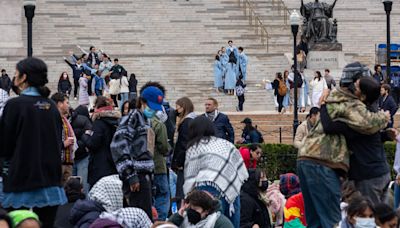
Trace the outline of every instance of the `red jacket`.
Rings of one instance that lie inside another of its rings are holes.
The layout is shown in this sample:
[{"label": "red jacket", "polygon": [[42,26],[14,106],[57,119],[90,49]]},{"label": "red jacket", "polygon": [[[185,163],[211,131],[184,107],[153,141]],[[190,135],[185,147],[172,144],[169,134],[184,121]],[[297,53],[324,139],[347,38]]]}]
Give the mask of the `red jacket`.
[{"label": "red jacket", "polygon": [[244,161],[245,165],[247,169],[252,168],[256,168],[257,166],[257,161],[255,160],[251,161],[251,156],[250,149],[249,149],[245,147],[241,147],[239,150]]}]

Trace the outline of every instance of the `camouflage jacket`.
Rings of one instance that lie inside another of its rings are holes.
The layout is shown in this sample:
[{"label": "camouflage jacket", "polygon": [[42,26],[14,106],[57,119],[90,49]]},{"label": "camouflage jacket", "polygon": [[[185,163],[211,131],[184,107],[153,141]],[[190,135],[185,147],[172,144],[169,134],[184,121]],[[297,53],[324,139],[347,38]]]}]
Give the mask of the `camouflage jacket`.
[{"label": "camouflage jacket", "polygon": [[[373,134],[386,127],[387,123],[385,114],[382,112],[375,113],[368,111],[366,105],[360,101],[357,97],[342,90],[339,89],[332,92],[326,102],[327,111],[332,120],[345,122],[350,127],[359,133],[368,135]],[[298,160],[313,160],[328,166],[334,169],[340,169],[347,172],[349,167],[349,160],[350,152],[347,147],[346,141],[343,135],[333,134],[328,135],[324,133],[323,126],[319,120],[305,139],[303,146],[299,149]]]}]

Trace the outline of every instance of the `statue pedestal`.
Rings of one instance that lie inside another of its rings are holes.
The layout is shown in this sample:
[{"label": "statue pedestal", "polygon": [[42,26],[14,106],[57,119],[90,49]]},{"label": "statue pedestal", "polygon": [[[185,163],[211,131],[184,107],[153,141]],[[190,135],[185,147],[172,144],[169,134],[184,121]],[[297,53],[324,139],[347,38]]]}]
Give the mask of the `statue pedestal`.
[{"label": "statue pedestal", "polygon": [[337,43],[323,42],[321,43],[314,43],[310,44],[309,50],[312,51],[342,51],[342,45],[341,43]]},{"label": "statue pedestal", "polygon": [[345,52],[339,51],[313,51],[315,50],[308,52],[307,61],[307,68],[310,69],[316,70],[331,69],[343,69],[346,64],[344,53]]}]

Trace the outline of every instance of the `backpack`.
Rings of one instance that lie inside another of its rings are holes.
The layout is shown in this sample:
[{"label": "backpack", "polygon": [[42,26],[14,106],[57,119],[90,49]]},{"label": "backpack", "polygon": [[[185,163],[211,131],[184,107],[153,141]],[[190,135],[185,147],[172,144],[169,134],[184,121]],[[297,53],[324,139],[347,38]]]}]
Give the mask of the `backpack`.
[{"label": "backpack", "polygon": [[237,85],[235,89],[236,95],[236,96],[240,96],[244,95],[245,91],[245,90],[240,84],[238,87]]},{"label": "backpack", "polygon": [[262,135],[260,131],[256,130],[257,133],[260,139],[258,143],[264,143],[264,140]]},{"label": "backpack", "polygon": [[122,117],[110,145],[112,156],[115,163],[120,174],[121,175],[120,169],[124,169],[127,166],[133,166],[132,168],[137,172],[151,173],[154,169],[154,163],[153,159],[154,155],[155,139],[155,134],[151,127],[149,122],[146,121],[142,113],[135,109],[130,112],[127,116]]},{"label": "backpack", "polygon": [[303,80],[301,75],[299,72],[296,77],[297,77],[297,87],[300,88],[301,88],[303,84]]},{"label": "backpack", "polygon": [[278,94],[281,96],[285,96],[287,93],[287,88],[285,82],[282,80],[277,80],[279,81],[278,90]]}]

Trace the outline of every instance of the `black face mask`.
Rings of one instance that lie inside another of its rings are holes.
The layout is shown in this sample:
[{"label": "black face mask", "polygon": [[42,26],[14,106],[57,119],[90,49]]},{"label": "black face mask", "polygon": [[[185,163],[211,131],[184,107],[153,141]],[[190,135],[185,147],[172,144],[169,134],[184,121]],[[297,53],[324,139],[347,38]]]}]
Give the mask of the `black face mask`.
[{"label": "black face mask", "polygon": [[269,184],[267,180],[263,181],[261,181],[261,186],[259,188],[262,192],[266,191],[268,188]]},{"label": "black face mask", "polygon": [[190,208],[187,210],[187,214],[188,220],[189,222],[194,225],[201,221],[201,214],[194,210]]},{"label": "black face mask", "polygon": [[176,110],[175,111],[175,115],[178,116],[181,114]]}]

